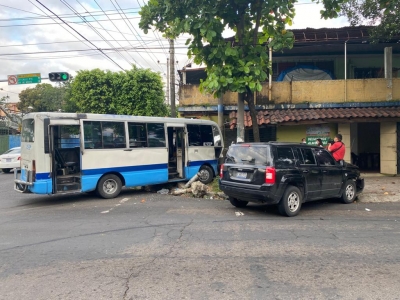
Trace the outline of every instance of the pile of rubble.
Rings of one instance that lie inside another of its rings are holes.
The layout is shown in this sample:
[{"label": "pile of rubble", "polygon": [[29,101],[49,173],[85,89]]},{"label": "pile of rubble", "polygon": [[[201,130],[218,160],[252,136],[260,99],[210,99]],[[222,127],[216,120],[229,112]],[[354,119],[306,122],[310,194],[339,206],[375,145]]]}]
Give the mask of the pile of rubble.
[{"label": "pile of rubble", "polygon": [[164,187],[156,192],[159,194],[166,194],[178,196],[193,197],[197,198],[212,199],[219,199],[224,200],[228,197],[222,192],[216,192],[212,191],[210,187],[198,181],[190,182],[186,183],[178,183],[176,187],[168,188]]}]

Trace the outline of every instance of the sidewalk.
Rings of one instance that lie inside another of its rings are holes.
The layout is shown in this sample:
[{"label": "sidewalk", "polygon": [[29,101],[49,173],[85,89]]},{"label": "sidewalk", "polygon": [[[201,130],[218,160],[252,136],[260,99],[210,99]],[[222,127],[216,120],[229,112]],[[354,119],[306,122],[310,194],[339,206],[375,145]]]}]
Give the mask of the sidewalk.
[{"label": "sidewalk", "polygon": [[357,201],[366,203],[375,202],[400,202],[400,176],[386,175],[381,174],[377,173],[364,173],[362,172],[360,176],[364,178],[365,186],[363,192],[358,197]]}]

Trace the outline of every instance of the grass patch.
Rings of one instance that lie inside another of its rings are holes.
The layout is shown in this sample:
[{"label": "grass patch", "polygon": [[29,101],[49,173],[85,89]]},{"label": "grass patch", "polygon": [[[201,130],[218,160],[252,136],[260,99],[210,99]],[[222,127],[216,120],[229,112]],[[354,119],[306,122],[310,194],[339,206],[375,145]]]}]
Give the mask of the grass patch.
[{"label": "grass patch", "polygon": [[219,178],[219,176],[216,176],[211,183],[208,184],[209,187],[211,192],[218,193],[218,192],[222,192],[219,188],[219,182],[218,184]]}]

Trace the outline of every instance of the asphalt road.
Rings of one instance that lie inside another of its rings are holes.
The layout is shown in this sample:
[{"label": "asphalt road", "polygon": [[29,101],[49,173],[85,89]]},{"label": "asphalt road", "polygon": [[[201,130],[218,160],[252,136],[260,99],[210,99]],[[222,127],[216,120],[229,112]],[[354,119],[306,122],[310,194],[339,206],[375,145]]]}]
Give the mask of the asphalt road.
[{"label": "asphalt road", "polygon": [[275,207],[251,205],[243,209],[234,208],[228,201],[167,196],[126,189],[117,199],[105,200],[84,194],[53,196],[42,196],[16,193],[12,189],[13,174],[0,174],[0,299],[301,299],[400,299],[400,203],[363,203],[344,205],[335,200],[305,204],[299,216],[293,218],[281,217]]}]

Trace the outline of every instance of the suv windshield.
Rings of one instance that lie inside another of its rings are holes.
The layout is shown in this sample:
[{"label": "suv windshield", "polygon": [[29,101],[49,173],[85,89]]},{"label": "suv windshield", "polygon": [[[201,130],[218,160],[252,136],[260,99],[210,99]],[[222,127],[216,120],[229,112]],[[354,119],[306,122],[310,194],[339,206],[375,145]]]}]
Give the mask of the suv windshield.
[{"label": "suv windshield", "polygon": [[247,164],[270,166],[272,165],[272,160],[270,152],[270,147],[245,144],[234,145],[230,146],[228,151],[226,155],[226,163]]}]

